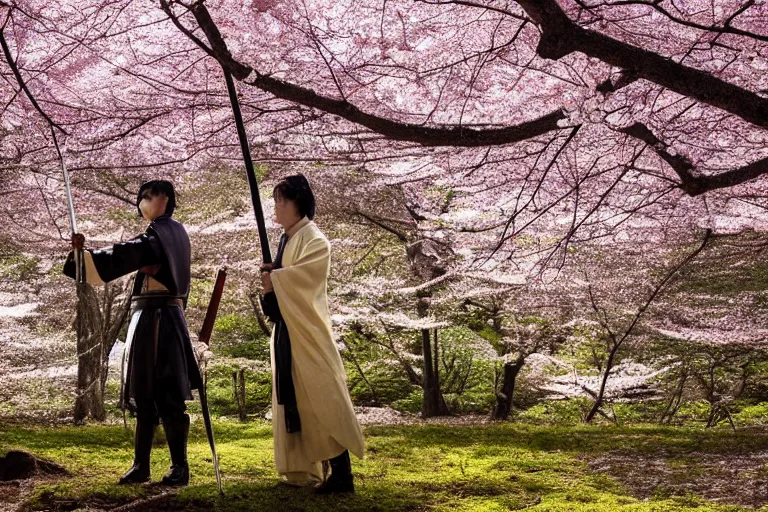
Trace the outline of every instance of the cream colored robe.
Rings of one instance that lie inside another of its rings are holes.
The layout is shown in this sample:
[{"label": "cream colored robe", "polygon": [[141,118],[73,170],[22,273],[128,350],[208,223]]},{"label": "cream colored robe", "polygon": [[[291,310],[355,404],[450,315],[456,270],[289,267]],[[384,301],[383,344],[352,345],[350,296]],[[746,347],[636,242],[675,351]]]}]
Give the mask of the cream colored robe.
[{"label": "cream colored robe", "polygon": [[281,269],[272,271],[271,275],[281,314],[288,329],[292,355],[292,374],[301,424],[301,433],[286,433],[283,406],[277,403],[275,388],[274,332],[270,343],[273,380],[272,402],[274,446],[276,469],[286,482],[298,485],[310,485],[322,479],[321,462],[339,455],[346,449],[358,457],[363,457],[365,446],[361,429],[354,413],[347,386],[345,370],[337,347],[332,337],[330,317],[327,299],[327,281],[330,265],[330,243],[314,223],[304,218],[299,225],[299,229],[288,241],[284,249]]}]

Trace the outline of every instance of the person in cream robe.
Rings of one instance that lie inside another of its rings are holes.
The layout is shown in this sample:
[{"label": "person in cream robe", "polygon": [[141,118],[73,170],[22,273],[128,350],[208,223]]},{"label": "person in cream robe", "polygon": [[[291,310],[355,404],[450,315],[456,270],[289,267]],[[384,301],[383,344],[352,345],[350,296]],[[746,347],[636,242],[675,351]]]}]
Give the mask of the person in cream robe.
[{"label": "person in cream robe", "polygon": [[362,459],[366,444],[349,396],[344,368],[338,349],[333,339],[327,297],[327,282],[330,266],[330,243],[313,221],[316,200],[304,175],[287,176],[274,189],[277,222],[286,230],[280,241],[275,263],[262,267],[263,296],[262,308],[275,324],[271,344],[271,360],[273,372],[273,396],[272,401],[275,462],[277,471],[286,483],[297,485],[314,485],[322,480],[322,461],[329,460],[332,474],[317,490],[322,493],[354,491],[349,452]]}]

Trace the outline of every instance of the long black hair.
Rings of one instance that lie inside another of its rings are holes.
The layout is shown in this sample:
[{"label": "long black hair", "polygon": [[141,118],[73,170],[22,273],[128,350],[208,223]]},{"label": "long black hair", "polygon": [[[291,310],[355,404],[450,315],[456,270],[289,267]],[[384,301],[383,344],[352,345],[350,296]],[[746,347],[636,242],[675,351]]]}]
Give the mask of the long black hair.
[{"label": "long black hair", "polygon": [[295,201],[300,217],[307,217],[311,220],[315,217],[316,207],[316,203],[315,198],[309,183],[305,176],[301,173],[293,175],[287,176],[278,182],[273,191],[274,196],[278,195],[282,198]]},{"label": "long black hair", "polygon": [[172,182],[165,180],[151,180],[141,185],[137,194],[136,205],[140,217],[143,215],[139,206],[143,198],[143,195],[148,191],[153,197],[157,195],[164,195],[169,199],[165,210],[165,214],[172,215],[176,207],[176,195]]}]

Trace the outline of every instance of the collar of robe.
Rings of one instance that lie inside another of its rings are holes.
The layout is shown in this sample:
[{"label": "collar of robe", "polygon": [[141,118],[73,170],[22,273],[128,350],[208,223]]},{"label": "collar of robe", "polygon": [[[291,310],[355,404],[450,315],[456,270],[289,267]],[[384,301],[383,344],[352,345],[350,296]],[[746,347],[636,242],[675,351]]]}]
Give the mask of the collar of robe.
[{"label": "collar of robe", "polygon": [[150,226],[152,223],[159,222],[163,222],[171,218],[171,214],[165,213],[161,215],[150,221]]},{"label": "collar of robe", "polygon": [[291,229],[286,230],[285,234],[290,238],[296,234],[300,230],[304,227],[311,222],[309,218],[305,216],[299,221],[290,228]]}]

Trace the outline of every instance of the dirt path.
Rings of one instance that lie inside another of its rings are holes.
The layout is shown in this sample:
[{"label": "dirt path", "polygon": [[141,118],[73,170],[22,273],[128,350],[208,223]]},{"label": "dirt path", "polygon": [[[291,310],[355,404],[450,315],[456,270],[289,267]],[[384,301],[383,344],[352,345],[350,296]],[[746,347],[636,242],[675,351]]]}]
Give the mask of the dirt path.
[{"label": "dirt path", "polygon": [[19,510],[21,504],[31,493],[35,484],[32,480],[27,481],[22,481],[0,482],[0,512],[15,512]]}]

